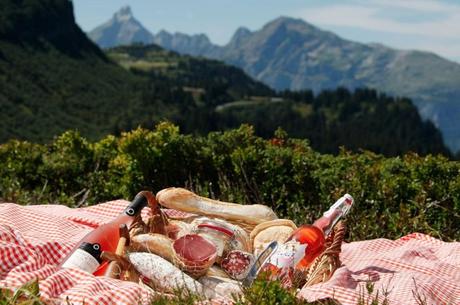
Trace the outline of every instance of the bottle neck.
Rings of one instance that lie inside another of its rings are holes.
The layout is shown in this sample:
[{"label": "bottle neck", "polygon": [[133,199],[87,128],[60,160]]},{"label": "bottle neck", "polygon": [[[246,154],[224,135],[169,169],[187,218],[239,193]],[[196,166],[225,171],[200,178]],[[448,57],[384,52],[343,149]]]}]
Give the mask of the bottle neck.
[{"label": "bottle neck", "polygon": [[328,236],[338,221],[342,218],[343,214],[339,211],[335,210],[334,212],[329,215],[323,216],[317,220],[313,223],[313,226],[320,228],[323,232],[325,236]]},{"label": "bottle neck", "polygon": [[344,217],[349,211],[354,202],[353,198],[348,194],[346,194],[338,200],[331,206],[329,210],[324,213],[323,216],[314,222],[313,225],[319,228],[323,231],[324,235],[327,236],[330,234],[334,227],[340,219]]},{"label": "bottle neck", "polygon": [[138,193],[133,200],[125,209],[122,214],[123,216],[126,215],[132,217],[134,217],[139,216],[143,208],[147,206],[151,200],[151,198],[154,198],[152,194],[151,193],[147,191],[143,191],[143,192]]}]

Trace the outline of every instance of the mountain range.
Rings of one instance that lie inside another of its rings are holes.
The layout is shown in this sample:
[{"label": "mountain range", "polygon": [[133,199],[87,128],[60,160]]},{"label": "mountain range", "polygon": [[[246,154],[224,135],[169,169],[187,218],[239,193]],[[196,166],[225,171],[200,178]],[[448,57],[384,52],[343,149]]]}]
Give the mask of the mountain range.
[{"label": "mountain range", "polygon": [[189,35],[181,33],[170,33],[164,30],[154,34],[145,29],[133,15],[129,7],[124,7],[114,15],[112,19],[88,33],[89,37],[103,48],[140,42],[147,44],[154,43],[178,53],[217,59],[241,68],[251,76],[277,90],[292,89],[290,90],[311,89],[315,92],[325,89],[344,87],[352,89],[362,87],[376,88],[392,95],[409,97],[413,100],[423,118],[431,120],[442,131],[446,144],[454,151],[460,150],[460,64],[450,61],[432,53],[419,51],[396,50],[380,44],[364,44],[346,40],[330,32],[322,30],[300,19],[281,17],[268,23],[255,32],[241,26],[225,46],[214,45],[205,34]]},{"label": "mountain range", "polygon": [[[76,130],[90,140],[100,139],[108,134],[118,134],[138,127],[151,128],[161,121],[168,120],[178,125],[183,132],[190,134],[201,134],[238,127],[244,123],[251,124],[258,135],[280,144],[287,133],[291,137],[309,139],[312,148],[321,152],[338,153],[340,145],[352,150],[367,149],[387,155],[399,155],[412,150],[421,154],[437,153],[452,156],[444,145],[440,132],[431,122],[423,122],[410,100],[392,97],[374,90],[362,89],[350,91],[343,88],[322,91],[314,96],[312,90],[276,92],[266,85],[252,78],[239,68],[221,61],[181,54],[166,50],[154,44],[122,46],[103,51],[84,34],[75,22],[72,2],[67,0],[0,0],[0,103],[0,144],[11,139],[14,147],[20,139],[46,143],[66,130]],[[64,135],[53,145],[74,147],[78,150],[85,150],[86,144]],[[45,159],[51,166],[62,169],[62,159]],[[121,16],[126,16],[130,11],[125,9]],[[76,157],[76,164],[85,163]],[[112,145],[109,139],[104,145]],[[61,180],[67,174],[62,171]],[[28,165],[21,164],[27,171]],[[131,37],[139,37],[131,32]]]}]

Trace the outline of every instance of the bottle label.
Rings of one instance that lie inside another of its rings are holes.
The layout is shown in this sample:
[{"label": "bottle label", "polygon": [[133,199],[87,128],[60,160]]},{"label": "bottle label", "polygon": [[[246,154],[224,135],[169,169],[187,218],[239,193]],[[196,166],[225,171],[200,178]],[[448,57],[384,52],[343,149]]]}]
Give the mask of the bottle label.
[{"label": "bottle label", "polygon": [[74,268],[78,269],[83,270],[89,273],[93,273],[98,268],[100,264],[96,258],[95,258],[89,253],[81,249],[76,249],[75,251],[62,266],[62,268]]},{"label": "bottle label", "polygon": [[295,267],[305,255],[305,251],[308,245],[306,244],[300,244],[298,241],[292,240],[280,245],[276,251],[270,258],[267,262],[279,268],[290,267]]}]

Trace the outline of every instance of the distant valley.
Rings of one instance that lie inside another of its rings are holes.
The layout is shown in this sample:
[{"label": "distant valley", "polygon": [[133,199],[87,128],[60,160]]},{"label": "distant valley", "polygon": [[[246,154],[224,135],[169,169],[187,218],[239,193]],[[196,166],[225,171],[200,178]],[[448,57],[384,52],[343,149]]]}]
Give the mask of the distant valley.
[{"label": "distant valley", "polygon": [[360,87],[374,88],[392,95],[409,97],[413,100],[423,118],[432,120],[442,131],[446,144],[454,151],[460,150],[460,65],[428,52],[395,50],[378,44],[363,44],[345,40],[330,32],[324,31],[302,20],[283,17],[271,21],[259,30],[253,32],[243,27],[238,29],[229,43],[222,47],[213,44],[204,34],[190,35],[179,33],[172,34],[163,30],[154,35],[146,29],[134,17],[129,8],[125,7],[114,15],[111,20],[87,34],[102,47],[129,44],[133,42],[154,43],[179,53],[218,59],[241,68],[251,76],[278,90],[289,89],[293,90],[310,89],[316,92],[341,86],[352,89]]}]

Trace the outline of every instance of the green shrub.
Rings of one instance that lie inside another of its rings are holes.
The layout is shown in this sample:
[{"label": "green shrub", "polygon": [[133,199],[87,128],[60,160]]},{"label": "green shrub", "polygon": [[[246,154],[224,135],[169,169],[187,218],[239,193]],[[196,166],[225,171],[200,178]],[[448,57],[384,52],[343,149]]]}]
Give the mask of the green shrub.
[{"label": "green shrub", "polygon": [[266,140],[255,135],[252,127],[247,125],[224,132],[214,132],[204,136],[194,136],[181,134],[176,126],[169,123],[161,123],[152,131],[139,128],[116,137],[110,135],[96,143],[90,143],[76,132],[69,131],[56,138],[51,144],[41,145],[17,141],[11,141],[0,146],[0,196],[3,200],[26,204],[60,203],[72,206],[96,203],[117,198],[131,199],[140,189],[148,189],[156,192],[168,186],[184,186],[204,196],[246,204],[263,203],[272,207],[280,217],[292,218],[297,224],[310,223],[346,192],[354,196],[357,204],[349,216],[349,241],[383,237],[394,239],[413,232],[422,232],[446,240],[458,240],[460,236],[460,163],[441,156],[430,155],[423,157],[410,153],[400,157],[388,158],[366,151],[355,153],[343,150],[336,156],[320,154],[312,150],[307,140],[292,139],[279,129],[273,139]]}]

